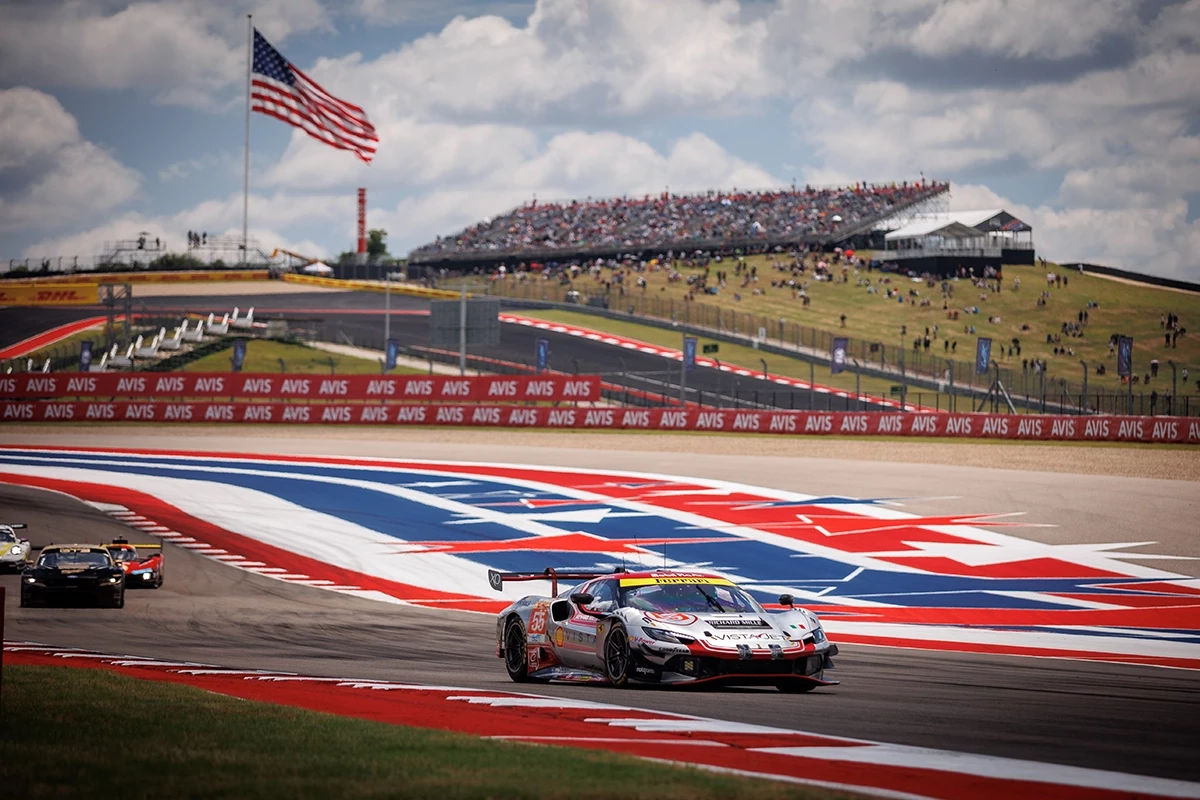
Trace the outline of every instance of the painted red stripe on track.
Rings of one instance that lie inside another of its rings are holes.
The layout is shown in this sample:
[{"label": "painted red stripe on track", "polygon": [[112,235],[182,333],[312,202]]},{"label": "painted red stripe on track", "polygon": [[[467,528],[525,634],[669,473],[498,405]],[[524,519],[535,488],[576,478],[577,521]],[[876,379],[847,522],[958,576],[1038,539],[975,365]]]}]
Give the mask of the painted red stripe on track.
[{"label": "painted red stripe on track", "polygon": [[0,359],[10,359],[27,355],[83,331],[107,322],[107,317],[92,317],[58,326],[4,348],[0,350]]},{"label": "painted red stripe on track", "polygon": [[1131,664],[1192,670],[1200,670],[1200,659],[1186,659],[1169,657],[1117,654],[1089,651],[1078,651],[1063,649],[1046,649],[987,643],[966,643],[896,638],[858,634],[838,633],[834,639],[837,643],[854,644],[912,650],[1054,658],[1105,663]]}]

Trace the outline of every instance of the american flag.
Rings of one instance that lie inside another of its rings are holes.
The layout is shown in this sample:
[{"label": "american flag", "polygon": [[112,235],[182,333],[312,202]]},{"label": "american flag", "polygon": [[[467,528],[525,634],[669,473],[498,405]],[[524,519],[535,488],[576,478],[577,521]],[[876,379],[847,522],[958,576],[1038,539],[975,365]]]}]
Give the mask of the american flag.
[{"label": "american flag", "polygon": [[331,95],[283,57],[258,31],[254,30],[252,74],[252,110],[272,116],[303,130],[311,136],[333,147],[353,152],[364,162],[370,163],[375,153],[378,140],[375,129],[362,109]]}]

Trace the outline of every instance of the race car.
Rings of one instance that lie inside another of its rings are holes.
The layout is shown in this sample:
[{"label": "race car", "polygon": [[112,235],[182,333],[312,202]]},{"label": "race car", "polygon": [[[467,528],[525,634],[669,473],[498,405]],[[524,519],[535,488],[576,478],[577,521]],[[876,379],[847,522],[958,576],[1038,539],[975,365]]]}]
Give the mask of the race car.
[{"label": "race car", "polygon": [[126,576],[126,588],[144,587],[157,589],[162,586],[164,577],[162,545],[156,544],[132,544],[123,538],[117,538],[106,545],[115,562],[123,568]]},{"label": "race car", "polygon": [[[814,614],[796,606],[790,594],[778,598],[783,610],[772,614],[732,581],[715,573],[675,571],[560,572],[549,568],[542,573],[504,573],[489,569],[489,584],[499,592],[507,581],[551,580],[553,597],[527,596],[506,607],[497,617],[497,656],[504,659],[509,677],[515,682],[576,681],[606,682],[617,687],[641,684],[676,686],[701,684],[768,685],[785,692],[804,692],[838,683],[823,677],[837,651]],[[559,580],[580,584],[559,594]]]},{"label": "race car", "polygon": [[18,537],[15,531],[26,528],[25,524],[15,523],[0,524],[0,570],[20,572],[27,566],[31,552],[31,547],[29,541]]},{"label": "race car", "polygon": [[113,560],[106,546],[92,544],[47,545],[43,548],[35,564],[22,572],[20,602],[21,608],[56,602],[75,604],[84,602],[123,609],[125,592],[125,570]]}]

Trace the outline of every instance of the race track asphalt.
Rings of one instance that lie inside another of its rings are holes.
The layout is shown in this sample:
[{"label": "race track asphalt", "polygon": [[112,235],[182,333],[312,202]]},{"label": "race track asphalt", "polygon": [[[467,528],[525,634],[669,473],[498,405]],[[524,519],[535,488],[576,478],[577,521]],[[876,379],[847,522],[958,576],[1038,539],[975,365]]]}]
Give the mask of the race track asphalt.
[{"label": "race track asphalt", "polygon": [[[840,686],[801,696],[782,695],[772,690],[619,691],[604,687],[564,685],[536,686],[537,693],[624,704],[859,738],[1199,781],[1195,744],[1200,740],[1200,680],[1190,671],[1045,659],[929,653],[899,649],[846,645],[837,661]],[[16,609],[13,576],[0,579],[9,590],[6,638],[151,657],[345,677],[419,681],[487,689],[513,689],[494,653],[494,620],[488,616],[389,605],[287,584],[238,570],[167,544],[167,582],[161,590],[130,591],[125,610]],[[1149,552],[1197,553],[1189,521],[1195,519],[1195,483],[1019,473],[1013,471],[794,459],[572,451],[568,448],[506,448],[422,443],[410,433],[402,441],[346,441],[313,430],[301,437],[216,434],[202,439],[162,434],[140,438],[127,429],[97,433],[78,431],[70,443],[81,445],[320,453],[405,456],[537,463],[624,467],[702,476],[711,474],[748,483],[817,492],[841,485],[842,494],[927,497],[905,510],[1028,511],[1034,522],[1059,522],[1059,527],[1019,530],[1017,534],[1048,542],[1126,541],[1127,526],[1143,514],[1135,499],[1150,496],[1159,507],[1154,517],[1163,536]],[[59,495],[0,485],[0,520],[25,521],[36,544],[71,539],[98,541],[129,531],[96,511]],[[52,439],[25,429],[5,441]],[[1194,562],[1152,562],[1170,569]],[[931,495],[965,495],[953,500],[936,500]]]}]

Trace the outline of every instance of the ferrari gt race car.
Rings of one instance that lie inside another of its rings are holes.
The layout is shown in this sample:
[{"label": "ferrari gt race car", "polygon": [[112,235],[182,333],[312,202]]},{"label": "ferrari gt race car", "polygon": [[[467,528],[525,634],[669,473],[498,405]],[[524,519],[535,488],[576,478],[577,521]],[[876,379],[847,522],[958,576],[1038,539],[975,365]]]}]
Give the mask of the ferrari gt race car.
[{"label": "ferrari gt race car", "polygon": [[[503,658],[510,678],[515,682],[574,681],[605,681],[618,688],[641,683],[677,686],[710,683],[733,685],[772,685],[785,692],[802,692],[837,683],[823,677],[837,651],[814,614],[795,605],[790,594],[779,597],[783,611],[771,613],[729,579],[713,573],[673,571],[559,572],[549,568],[543,573],[505,573],[489,570],[489,585],[499,591],[507,581],[551,580],[554,597],[526,596],[501,611],[497,620],[497,656]],[[581,583],[559,594],[559,580]]]},{"label": "ferrari gt race car", "polygon": [[125,584],[127,588],[143,587],[156,589],[162,586],[164,578],[162,545],[156,544],[132,544],[123,538],[116,538],[106,546],[116,563],[123,568],[126,576]]},{"label": "ferrari gt race car", "polygon": [[32,548],[29,541],[18,536],[15,531],[27,527],[23,524],[11,523],[9,524],[0,524],[0,569],[7,571],[15,571],[19,572],[27,566]]}]

